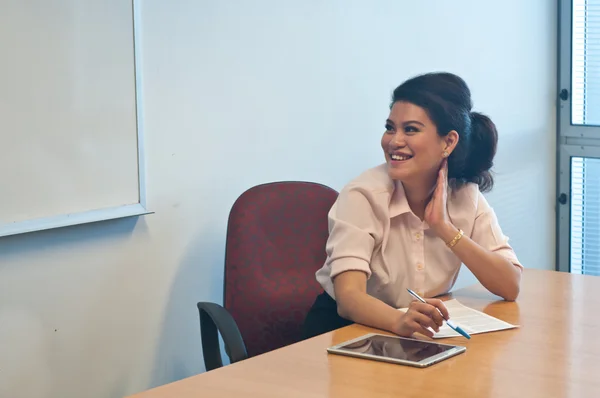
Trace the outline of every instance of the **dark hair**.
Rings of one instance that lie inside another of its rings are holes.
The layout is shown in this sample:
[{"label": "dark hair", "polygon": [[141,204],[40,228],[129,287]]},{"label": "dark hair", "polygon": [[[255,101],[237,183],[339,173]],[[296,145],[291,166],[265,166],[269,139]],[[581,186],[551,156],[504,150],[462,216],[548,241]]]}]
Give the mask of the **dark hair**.
[{"label": "dark hair", "polygon": [[470,89],[462,78],[450,73],[441,72],[424,74],[411,78],[403,83],[394,90],[392,100],[392,105],[398,101],[404,101],[412,103],[425,109],[429,116],[435,124],[439,135],[443,137],[453,130],[459,134],[460,138],[456,147],[448,159],[448,173],[449,183],[455,187],[459,187],[467,183],[476,183],[482,192],[491,190],[494,182],[490,171],[496,151],[498,137],[496,127],[489,117],[477,112],[471,112],[472,104]]}]

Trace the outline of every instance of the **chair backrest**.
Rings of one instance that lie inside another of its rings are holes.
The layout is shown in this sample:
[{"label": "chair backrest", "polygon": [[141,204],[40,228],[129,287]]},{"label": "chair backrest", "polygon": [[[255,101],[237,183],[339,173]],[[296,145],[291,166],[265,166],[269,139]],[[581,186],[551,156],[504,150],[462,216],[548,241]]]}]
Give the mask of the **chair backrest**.
[{"label": "chair backrest", "polygon": [[256,186],[246,191],[236,200],[229,215],[226,246],[224,300],[224,305],[236,322],[246,345],[249,358],[301,340],[301,327],[305,317],[316,297],[322,290],[315,279],[315,272],[323,265],[326,258],[325,247],[328,234],[328,212],[338,196],[338,192],[324,185],[307,182],[276,182]]}]

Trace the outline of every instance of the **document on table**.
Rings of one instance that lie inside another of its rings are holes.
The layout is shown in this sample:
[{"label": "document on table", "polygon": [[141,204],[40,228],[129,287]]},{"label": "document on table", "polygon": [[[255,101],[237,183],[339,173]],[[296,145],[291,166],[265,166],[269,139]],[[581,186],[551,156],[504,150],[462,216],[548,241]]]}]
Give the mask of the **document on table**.
[{"label": "document on table", "polygon": [[[443,301],[450,314],[450,319],[464,330],[471,335],[515,328],[520,326],[514,325],[493,317],[484,313],[465,306],[455,299]],[[438,332],[434,334],[433,338],[461,337],[461,335],[452,329],[445,323],[440,328]],[[408,309],[403,307],[402,312]]]}]

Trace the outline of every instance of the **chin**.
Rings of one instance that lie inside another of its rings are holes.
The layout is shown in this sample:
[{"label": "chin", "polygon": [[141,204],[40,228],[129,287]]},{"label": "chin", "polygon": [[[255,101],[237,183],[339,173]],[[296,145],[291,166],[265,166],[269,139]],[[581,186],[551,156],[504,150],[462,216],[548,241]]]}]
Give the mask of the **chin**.
[{"label": "chin", "polygon": [[389,177],[393,180],[405,180],[409,178],[412,173],[408,172],[405,170],[403,170],[391,167],[388,164],[387,170]]}]

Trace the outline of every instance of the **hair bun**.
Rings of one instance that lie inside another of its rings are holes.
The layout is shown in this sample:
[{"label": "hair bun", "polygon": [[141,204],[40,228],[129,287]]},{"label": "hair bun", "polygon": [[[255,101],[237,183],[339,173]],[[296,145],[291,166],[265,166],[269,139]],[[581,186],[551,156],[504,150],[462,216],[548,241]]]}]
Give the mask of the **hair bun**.
[{"label": "hair bun", "polygon": [[471,175],[476,176],[476,183],[480,185],[482,191],[490,190],[493,185],[493,178],[489,170],[492,168],[497,146],[498,136],[497,130],[495,125],[489,117],[479,112],[470,112],[471,122],[470,149],[466,164]]}]

